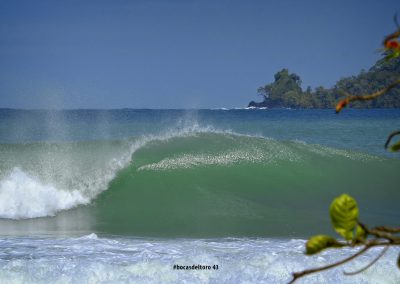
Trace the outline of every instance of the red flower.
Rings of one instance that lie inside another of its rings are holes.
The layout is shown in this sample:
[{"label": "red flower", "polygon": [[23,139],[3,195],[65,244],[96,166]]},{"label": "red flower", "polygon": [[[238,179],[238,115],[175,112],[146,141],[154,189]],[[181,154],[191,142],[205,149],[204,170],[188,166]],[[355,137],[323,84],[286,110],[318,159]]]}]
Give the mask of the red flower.
[{"label": "red flower", "polygon": [[387,49],[396,49],[400,48],[400,45],[398,41],[396,40],[390,40],[388,41],[387,41],[385,45]]}]

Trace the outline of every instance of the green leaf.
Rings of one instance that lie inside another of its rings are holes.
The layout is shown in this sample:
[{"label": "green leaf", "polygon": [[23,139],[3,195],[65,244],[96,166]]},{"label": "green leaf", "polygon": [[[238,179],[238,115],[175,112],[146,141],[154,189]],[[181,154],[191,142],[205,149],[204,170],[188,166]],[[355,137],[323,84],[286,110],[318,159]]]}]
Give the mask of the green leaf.
[{"label": "green leaf", "polygon": [[334,247],[338,247],[342,245],[332,237],[324,235],[318,235],[309,239],[306,244],[306,254],[310,255],[318,253],[323,250],[327,248]]},{"label": "green leaf", "polygon": [[359,214],[357,203],[352,197],[346,194],[343,194],[335,199],[334,199],[330,207],[330,215],[333,226],[336,232],[342,236],[347,240],[353,239],[355,226],[356,227]]},{"label": "green leaf", "polygon": [[357,225],[356,230],[356,240],[360,242],[364,242],[365,241],[367,236],[367,232],[359,225]]},{"label": "green leaf", "polygon": [[398,50],[394,51],[393,51],[389,53],[389,54],[385,56],[385,60],[390,60],[396,58],[400,56],[400,51]]},{"label": "green leaf", "polygon": [[390,147],[390,151],[396,152],[400,150],[400,141],[394,144]]}]

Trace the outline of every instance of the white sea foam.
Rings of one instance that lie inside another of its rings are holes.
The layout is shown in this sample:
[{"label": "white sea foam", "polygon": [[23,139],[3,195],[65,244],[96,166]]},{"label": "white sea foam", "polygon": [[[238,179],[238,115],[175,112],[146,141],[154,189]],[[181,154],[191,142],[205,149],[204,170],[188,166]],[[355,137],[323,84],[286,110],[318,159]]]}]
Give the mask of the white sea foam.
[{"label": "white sea foam", "polygon": [[[342,259],[357,251],[357,249],[327,250],[315,256],[304,256],[304,240],[250,239],[245,238],[156,240],[147,239],[87,237],[73,238],[9,238],[0,238],[0,283],[171,283],[288,283],[291,278],[291,273],[308,268],[322,266]],[[399,249],[391,248],[379,261],[366,271],[354,276],[344,276],[342,271],[354,271],[368,264],[383,248],[372,249],[349,264],[299,279],[297,283],[394,283],[400,283],[400,272],[395,265]],[[186,266],[199,265],[211,266],[218,265],[218,269],[204,270],[178,270],[173,268],[174,265]]]},{"label": "white sea foam", "polygon": [[[300,156],[290,147],[289,147],[283,143],[267,138],[261,138],[253,136],[241,135],[229,132],[223,132],[223,134],[228,135],[223,138],[228,139],[235,139],[235,149],[229,151],[218,153],[213,153],[201,152],[194,154],[185,154],[175,155],[172,157],[167,157],[157,162],[140,166],[137,171],[149,170],[158,171],[166,170],[185,169],[201,166],[208,166],[212,165],[223,166],[227,166],[243,162],[251,163],[264,162],[262,163],[274,164],[280,161],[287,161],[292,162],[300,160]],[[239,137],[242,139],[237,139]]]},{"label": "white sea foam", "polygon": [[309,144],[303,141],[299,140],[294,140],[294,146],[313,153],[323,157],[340,157],[356,161],[384,161],[384,158],[370,154],[350,150],[340,149],[330,147],[322,145],[314,144]]},{"label": "white sea foam", "polygon": [[230,152],[218,155],[205,154],[193,155],[185,154],[181,156],[174,158],[166,158],[156,163],[149,164],[139,167],[137,171],[148,170],[153,170],[157,171],[164,170],[170,170],[186,168],[190,168],[198,166],[205,166],[214,165],[225,166],[233,164],[240,162],[255,162],[263,160],[264,156],[261,151],[250,153],[252,152],[238,151]]},{"label": "white sea foam", "polygon": [[0,181],[0,217],[13,219],[41,217],[54,215],[57,211],[69,209],[80,204],[85,204],[89,203],[89,199],[85,197],[77,190],[68,191],[60,190],[51,185],[44,184],[35,178],[28,175],[18,168],[14,168],[9,175]]}]

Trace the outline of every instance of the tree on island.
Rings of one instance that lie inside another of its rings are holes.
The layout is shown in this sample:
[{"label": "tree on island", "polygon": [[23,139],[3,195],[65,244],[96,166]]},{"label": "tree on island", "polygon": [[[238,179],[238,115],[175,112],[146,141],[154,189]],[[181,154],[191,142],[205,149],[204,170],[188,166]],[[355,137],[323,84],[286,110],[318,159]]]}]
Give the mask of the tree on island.
[{"label": "tree on island", "polygon": [[[294,282],[299,278],[315,273],[339,266],[353,260],[366,252],[373,247],[383,247],[381,253],[367,265],[355,271],[349,272],[344,272],[345,275],[354,275],[362,272],[369,268],[384,255],[390,246],[400,246],[400,228],[393,228],[382,226],[370,228],[359,220],[359,211],[357,203],[351,196],[344,194],[335,199],[330,206],[330,216],[333,227],[338,234],[345,239],[344,241],[338,240],[330,236],[322,235],[318,235],[309,239],[306,244],[306,254],[311,255],[316,254],[327,248],[337,248],[362,246],[362,248],[357,252],[344,259],[328,265],[293,273],[293,277],[290,283]],[[336,113],[338,113],[345,107],[352,103],[357,102],[372,101],[372,105],[376,105],[376,101],[382,98],[382,95],[386,94],[392,91],[400,85],[400,79],[398,78],[389,83],[383,88],[368,95],[352,95],[346,94],[346,98],[340,100],[336,107]],[[383,42],[385,56],[384,60],[392,59],[390,64],[397,64],[399,67],[400,51],[400,44],[398,40],[400,36],[400,27],[397,25],[397,31],[387,36]],[[395,131],[389,135],[384,146],[394,152],[400,151],[400,141],[390,144],[393,137],[400,135],[400,131]],[[376,67],[382,71],[383,69],[394,65],[384,64],[380,60],[380,64]],[[397,260],[397,265],[400,270],[400,254]],[[358,86],[348,86],[356,91]],[[340,80],[341,84],[346,84],[346,81]],[[365,72],[360,75],[358,76],[364,76]],[[385,81],[383,77],[380,80]]]},{"label": "tree on island", "polygon": [[283,69],[274,75],[275,81],[262,87],[258,88],[258,94],[263,97],[263,102],[259,103],[253,102],[255,101],[250,102],[249,107],[253,106],[256,107],[281,108],[284,107],[294,107],[298,106],[301,102],[302,93],[301,84],[301,80],[299,76],[294,73],[290,74],[288,69]]},{"label": "tree on island", "polygon": [[[321,86],[316,88],[314,91],[308,86],[305,92],[301,87],[301,79],[296,73],[290,73],[288,69],[283,69],[275,74],[274,78],[274,82],[258,88],[257,93],[263,97],[263,102],[257,102],[251,101],[247,107],[285,108],[331,108],[335,107],[336,101],[345,94],[361,95],[367,93],[375,92],[384,88],[397,80],[400,75],[400,56],[391,60],[382,59],[376,62],[376,64],[367,71],[361,71],[359,75],[343,78],[336,83],[332,88],[328,89]],[[400,108],[400,87],[396,86],[391,89],[387,96],[382,97],[378,97],[374,100],[370,100],[366,102],[354,101],[351,107],[358,108]]]}]

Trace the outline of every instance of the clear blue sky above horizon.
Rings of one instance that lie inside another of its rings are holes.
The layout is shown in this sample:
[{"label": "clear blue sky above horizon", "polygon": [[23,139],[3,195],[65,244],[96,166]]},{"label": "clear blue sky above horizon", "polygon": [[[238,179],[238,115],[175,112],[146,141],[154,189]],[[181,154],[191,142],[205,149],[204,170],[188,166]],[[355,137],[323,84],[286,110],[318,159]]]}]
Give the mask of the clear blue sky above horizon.
[{"label": "clear blue sky above horizon", "polygon": [[282,68],[287,68],[301,77],[304,89],[309,85],[314,88],[318,86],[330,87],[340,78],[356,74],[362,69],[369,69],[380,56],[378,49],[384,36],[394,31],[393,15],[400,10],[399,1],[320,1],[316,0],[248,1],[153,0],[145,1],[22,1],[0,0],[0,107],[19,108],[198,108],[243,107],[251,100],[257,100],[257,88],[273,81],[273,75]]}]

